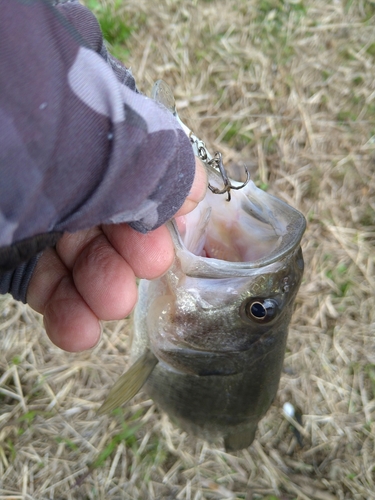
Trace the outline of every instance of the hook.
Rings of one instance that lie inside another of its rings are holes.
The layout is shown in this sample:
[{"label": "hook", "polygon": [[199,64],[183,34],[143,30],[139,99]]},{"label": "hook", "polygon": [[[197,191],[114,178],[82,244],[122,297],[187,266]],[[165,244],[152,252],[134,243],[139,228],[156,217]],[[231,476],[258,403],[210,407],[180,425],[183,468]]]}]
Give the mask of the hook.
[{"label": "hook", "polygon": [[244,167],[247,176],[246,180],[242,185],[238,186],[233,186],[230,180],[224,167],[222,159],[222,155],[220,152],[216,152],[214,158],[207,163],[212,166],[213,166],[219,170],[223,180],[224,185],[224,189],[219,189],[214,187],[209,184],[208,187],[214,194],[222,194],[227,193],[227,201],[229,202],[231,199],[230,189],[238,190],[244,188],[250,180],[250,175],[248,170],[246,166]]}]

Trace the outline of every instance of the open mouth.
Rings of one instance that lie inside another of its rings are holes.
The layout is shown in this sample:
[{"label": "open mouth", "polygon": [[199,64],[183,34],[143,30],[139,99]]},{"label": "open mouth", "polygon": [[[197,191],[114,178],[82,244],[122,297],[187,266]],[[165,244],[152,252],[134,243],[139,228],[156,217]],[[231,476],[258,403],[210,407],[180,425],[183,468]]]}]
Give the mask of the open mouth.
[{"label": "open mouth", "polygon": [[186,248],[193,254],[201,257],[212,258],[229,262],[249,262],[265,258],[278,246],[285,227],[280,225],[268,207],[258,203],[251,202],[246,195],[257,189],[252,182],[245,189],[233,193],[231,201],[227,201],[226,196],[216,195],[208,191],[205,198],[196,209],[184,216],[177,218],[176,222],[181,240]]},{"label": "open mouth", "polygon": [[[233,191],[231,201],[228,202],[226,196],[215,194],[208,190],[205,199],[189,214],[177,218],[174,223],[174,234],[177,250],[185,251],[203,260],[210,260],[223,261],[234,264],[244,263],[247,269],[268,265],[280,259],[298,245],[305,228],[305,220],[302,214],[277,198],[257,188],[251,180],[244,188],[238,191]],[[220,183],[219,177],[216,171],[209,171],[210,184]]]}]

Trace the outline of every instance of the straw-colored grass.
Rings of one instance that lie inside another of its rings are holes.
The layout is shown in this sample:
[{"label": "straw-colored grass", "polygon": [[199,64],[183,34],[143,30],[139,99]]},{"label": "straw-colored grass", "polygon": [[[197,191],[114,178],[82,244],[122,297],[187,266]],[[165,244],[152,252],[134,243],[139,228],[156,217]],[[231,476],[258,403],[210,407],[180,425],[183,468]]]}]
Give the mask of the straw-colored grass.
[{"label": "straw-colored grass", "polygon": [[[181,118],[214,150],[219,149],[236,176],[245,162],[259,184],[305,213],[309,225],[303,240],[306,269],[290,330],[283,374],[276,401],[260,424],[255,442],[248,448],[232,455],[180,431],[141,393],[115,417],[96,417],[96,411],[114,380],[127,367],[131,319],[104,324],[101,344],[88,353],[70,354],[58,350],[46,338],[40,318],[27,307],[5,296],[0,303],[0,499],[163,499],[167,500],[239,499],[358,500],[375,498],[375,167],[375,2],[362,0],[224,0],[185,2],[180,0],[108,2],[101,10],[97,0],[89,2],[107,26],[114,52],[132,67],[140,89],[148,94],[155,79],[162,78],[173,86]],[[303,413],[303,448],[299,445],[281,409],[287,400]]]}]

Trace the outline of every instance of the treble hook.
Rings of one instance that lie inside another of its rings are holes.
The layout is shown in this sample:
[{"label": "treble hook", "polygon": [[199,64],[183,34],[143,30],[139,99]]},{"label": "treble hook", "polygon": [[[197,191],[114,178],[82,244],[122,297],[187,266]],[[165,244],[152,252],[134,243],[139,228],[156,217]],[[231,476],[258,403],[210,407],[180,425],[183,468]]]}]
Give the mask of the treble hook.
[{"label": "treble hook", "polygon": [[222,194],[227,193],[227,201],[229,202],[231,200],[231,196],[230,189],[238,190],[244,188],[248,183],[250,179],[250,174],[246,166],[244,166],[247,177],[245,182],[241,185],[237,186],[233,186],[230,180],[224,167],[222,159],[222,155],[220,152],[216,152],[214,158],[207,163],[219,169],[224,185],[224,189],[219,189],[214,187],[209,184],[208,187],[213,194]]}]

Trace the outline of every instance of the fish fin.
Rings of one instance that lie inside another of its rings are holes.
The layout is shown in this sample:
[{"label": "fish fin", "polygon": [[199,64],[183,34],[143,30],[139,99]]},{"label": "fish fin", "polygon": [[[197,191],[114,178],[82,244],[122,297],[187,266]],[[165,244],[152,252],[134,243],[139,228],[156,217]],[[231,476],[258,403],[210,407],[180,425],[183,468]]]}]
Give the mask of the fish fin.
[{"label": "fish fin", "polygon": [[257,424],[247,429],[234,434],[230,434],[224,437],[224,443],[226,451],[235,451],[240,450],[247,447],[251,445],[255,437],[255,435],[257,428]]},{"label": "fish fin", "polygon": [[135,362],[117,381],[111,389],[107,398],[97,412],[100,415],[107,413],[127,402],[138,393],[151,374],[158,361],[156,357],[149,348],[140,358],[138,358]]}]

